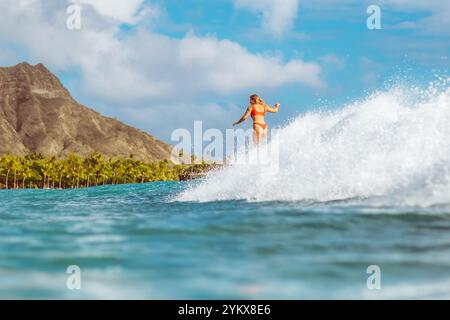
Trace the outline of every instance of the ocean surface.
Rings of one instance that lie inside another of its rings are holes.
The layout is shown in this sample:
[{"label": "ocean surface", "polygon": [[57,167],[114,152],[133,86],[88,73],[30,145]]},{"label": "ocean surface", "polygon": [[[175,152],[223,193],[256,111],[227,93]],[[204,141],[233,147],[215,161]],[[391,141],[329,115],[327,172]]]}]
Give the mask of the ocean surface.
[{"label": "ocean surface", "polygon": [[[409,299],[450,298],[450,90],[447,85],[443,88],[395,88],[380,92],[331,112],[313,112],[301,115],[273,134],[269,142],[256,149],[240,150],[229,166],[195,182],[160,182],[138,185],[107,186],[80,190],[0,190],[0,298],[125,299]],[[81,290],[68,290],[68,266],[80,267]]]},{"label": "ocean surface", "polygon": [[[79,190],[24,190],[0,192],[0,298],[123,299],[260,299],[316,299],[347,299],[450,298],[450,206],[438,206],[430,208],[369,206],[357,199],[327,202],[251,202],[243,200],[232,200],[201,203],[172,200],[187,184],[172,182],[160,182],[140,185],[110,186]],[[81,268],[81,290],[69,290],[65,284],[69,276],[66,271],[71,264]],[[371,265],[379,266],[381,273],[381,290],[367,289],[367,268]]]}]

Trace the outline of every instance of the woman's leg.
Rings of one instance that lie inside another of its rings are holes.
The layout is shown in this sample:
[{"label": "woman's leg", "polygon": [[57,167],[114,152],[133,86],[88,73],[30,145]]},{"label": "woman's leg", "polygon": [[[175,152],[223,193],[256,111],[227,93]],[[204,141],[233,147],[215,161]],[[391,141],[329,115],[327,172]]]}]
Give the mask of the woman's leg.
[{"label": "woman's leg", "polygon": [[268,133],[268,126],[266,126],[266,128],[264,130],[262,138],[262,141],[267,141]]},{"label": "woman's leg", "polygon": [[255,144],[259,144],[262,140],[264,133],[264,129],[262,129],[262,127],[258,125],[254,125],[253,138]]}]

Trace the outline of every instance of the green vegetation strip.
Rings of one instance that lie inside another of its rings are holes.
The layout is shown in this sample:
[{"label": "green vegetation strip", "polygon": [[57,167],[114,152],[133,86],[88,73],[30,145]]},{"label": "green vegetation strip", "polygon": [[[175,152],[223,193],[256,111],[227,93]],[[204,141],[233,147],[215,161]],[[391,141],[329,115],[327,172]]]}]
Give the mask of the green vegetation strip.
[{"label": "green vegetation strip", "polygon": [[126,159],[108,158],[98,153],[94,153],[86,157],[82,157],[72,154],[64,158],[47,158],[39,154],[34,154],[22,157],[10,155],[0,156],[0,189],[40,188],[59,189],[92,187],[101,185],[114,184],[143,183],[157,181],[170,181],[187,180],[198,177],[192,176],[192,172],[198,175],[211,169],[212,165],[203,163],[188,165],[175,164],[167,160],[151,163],[147,163],[131,158]]}]

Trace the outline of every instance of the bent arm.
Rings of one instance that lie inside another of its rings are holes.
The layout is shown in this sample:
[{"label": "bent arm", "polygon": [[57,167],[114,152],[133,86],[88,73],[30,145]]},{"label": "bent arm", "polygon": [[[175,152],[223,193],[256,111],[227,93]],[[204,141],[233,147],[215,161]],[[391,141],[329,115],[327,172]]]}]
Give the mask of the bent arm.
[{"label": "bent arm", "polygon": [[274,113],[278,112],[279,108],[280,108],[280,104],[278,103],[276,103],[274,107],[271,107],[267,105],[265,105],[266,110],[269,112]]},{"label": "bent arm", "polygon": [[233,126],[237,125],[243,122],[248,118],[251,113],[251,107],[249,106],[244,114],[239,120],[234,123],[233,122]]}]

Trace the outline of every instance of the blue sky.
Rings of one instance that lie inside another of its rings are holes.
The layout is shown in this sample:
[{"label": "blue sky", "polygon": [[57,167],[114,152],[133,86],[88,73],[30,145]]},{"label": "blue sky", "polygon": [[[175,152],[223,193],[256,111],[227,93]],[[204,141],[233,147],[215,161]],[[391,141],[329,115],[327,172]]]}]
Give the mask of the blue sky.
[{"label": "blue sky", "polygon": [[[119,119],[170,142],[170,132],[179,127],[191,129],[194,120],[202,120],[205,127],[226,128],[241,115],[247,105],[248,95],[257,92],[269,103],[282,102],[281,113],[267,119],[270,125],[280,125],[298,114],[318,108],[337,107],[362,97],[375,90],[381,90],[394,79],[423,83],[432,79],[435,73],[448,75],[450,48],[450,2],[417,0],[366,1],[362,0],[262,0],[258,1],[240,0],[108,0],[86,0],[22,1],[3,0],[0,6],[3,16],[0,23],[0,64],[6,66],[26,60],[32,63],[42,62],[58,75],[77,100],[102,113]],[[77,2],[82,8],[81,30],[68,30],[65,26],[67,6]],[[369,30],[366,26],[367,8],[372,3],[381,8],[381,30]]]}]

